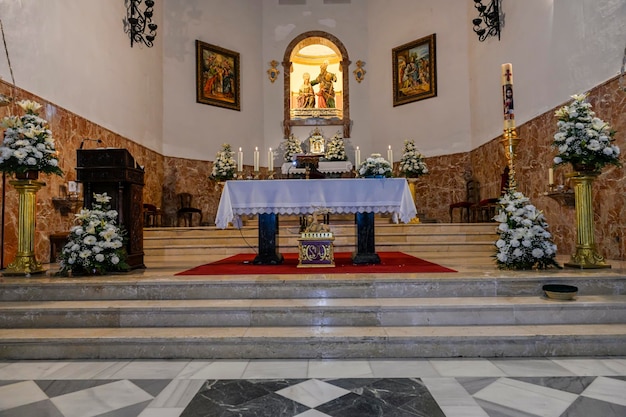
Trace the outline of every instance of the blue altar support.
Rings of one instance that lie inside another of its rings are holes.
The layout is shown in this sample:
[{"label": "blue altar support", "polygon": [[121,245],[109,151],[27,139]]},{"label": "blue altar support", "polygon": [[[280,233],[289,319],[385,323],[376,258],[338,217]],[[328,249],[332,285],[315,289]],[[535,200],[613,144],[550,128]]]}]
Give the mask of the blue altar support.
[{"label": "blue altar support", "polygon": [[406,178],[391,178],[369,179],[359,178],[357,179],[338,179],[302,180],[298,179],[280,180],[250,180],[228,181],[224,185],[216,217],[216,227],[224,229],[231,223],[238,228],[242,226],[240,215],[259,215],[259,252],[253,263],[262,264],[280,264],[283,259],[278,247],[278,215],[301,215],[312,214],[321,207],[337,214],[352,213],[356,215],[357,229],[357,246],[352,261],[358,264],[379,263],[380,259],[375,250],[374,213],[395,213],[401,222],[408,223],[416,216],[416,208]]}]

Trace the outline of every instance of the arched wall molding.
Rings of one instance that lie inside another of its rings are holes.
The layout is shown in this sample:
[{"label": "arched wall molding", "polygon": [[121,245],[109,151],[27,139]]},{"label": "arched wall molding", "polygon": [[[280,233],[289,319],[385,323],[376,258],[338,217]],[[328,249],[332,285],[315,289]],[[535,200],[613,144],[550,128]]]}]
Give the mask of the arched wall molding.
[{"label": "arched wall molding", "polygon": [[[323,31],[309,31],[301,34],[294,38],[286,48],[282,64],[284,69],[284,119],[283,124],[285,137],[290,137],[292,126],[306,126],[339,125],[343,125],[343,136],[349,139],[351,122],[350,117],[349,92],[349,68],[350,62],[347,50],[341,41],[333,35]],[[292,119],[290,114],[291,104],[291,80],[292,58],[294,49],[299,46],[313,45],[311,44],[320,44],[328,47],[340,56],[339,69],[342,73],[343,115],[342,119],[328,119],[317,117],[311,117],[304,119]]]}]

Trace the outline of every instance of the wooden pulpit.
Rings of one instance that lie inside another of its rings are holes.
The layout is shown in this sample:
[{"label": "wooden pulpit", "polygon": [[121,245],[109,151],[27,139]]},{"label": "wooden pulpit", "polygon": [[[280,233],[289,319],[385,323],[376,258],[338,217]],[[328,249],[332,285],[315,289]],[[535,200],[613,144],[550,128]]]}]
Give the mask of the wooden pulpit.
[{"label": "wooden pulpit", "polygon": [[84,207],[92,209],[93,193],[99,194],[106,193],[111,197],[111,208],[118,212],[118,223],[126,230],[127,236],[126,248],[128,255],[127,262],[131,269],[144,268],[143,233],[143,200],[144,170],[137,164],[128,150],[119,148],[107,148],[103,149],[77,149],[77,181],[83,183]]}]

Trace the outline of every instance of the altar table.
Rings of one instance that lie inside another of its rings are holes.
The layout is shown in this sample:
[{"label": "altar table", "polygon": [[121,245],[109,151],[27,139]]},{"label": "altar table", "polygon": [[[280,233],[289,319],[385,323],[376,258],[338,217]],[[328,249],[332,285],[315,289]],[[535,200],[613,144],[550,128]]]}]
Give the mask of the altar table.
[{"label": "altar table", "polygon": [[224,229],[231,223],[237,228],[241,227],[240,215],[259,215],[259,252],[253,263],[260,264],[277,264],[283,261],[278,249],[278,215],[300,215],[311,214],[320,209],[326,209],[338,214],[355,213],[357,223],[357,249],[353,257],[354,263],[379,263],[380,259],[375,252],[374,225],[374,213],[395,213],[403,223],[409,223],[416,215],[416,208],[407,181],[403,178],[361,178],[357,179],[329,179],[247,180],[227,181],[223,189],[216,217],[216,227]]}]

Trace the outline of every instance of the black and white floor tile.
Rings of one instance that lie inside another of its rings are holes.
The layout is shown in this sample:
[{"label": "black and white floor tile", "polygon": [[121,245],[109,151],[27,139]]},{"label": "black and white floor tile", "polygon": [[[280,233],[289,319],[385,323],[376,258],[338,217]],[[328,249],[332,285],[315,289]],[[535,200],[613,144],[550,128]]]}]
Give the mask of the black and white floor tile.
[{"label": "black and white floor tile", "polygon": [[418,417],[626,417],[626,358],[536,358],[531,359],[403,360],[298,360],[276,361],[32,361],[0,362],[0,417],[263,417],[367,417],[371,416]]}]

